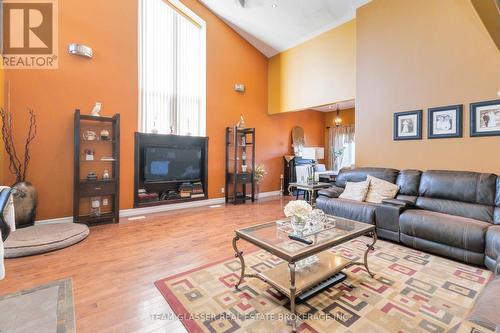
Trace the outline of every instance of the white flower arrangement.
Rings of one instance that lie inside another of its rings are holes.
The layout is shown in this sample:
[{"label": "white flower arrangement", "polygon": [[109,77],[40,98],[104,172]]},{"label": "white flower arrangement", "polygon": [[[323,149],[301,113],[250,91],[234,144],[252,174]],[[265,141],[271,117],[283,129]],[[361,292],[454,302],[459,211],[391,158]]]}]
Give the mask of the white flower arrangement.
[{"label": "white flower arrangement", "polygon": [[284,211],[285,216],[289,217],[294,216],[296,216],[300,218],[304,218],[308,216],[312,211],[312,208],[310,204],[303,200],[294,200],[296,201],[291,201],[285,206]]}]

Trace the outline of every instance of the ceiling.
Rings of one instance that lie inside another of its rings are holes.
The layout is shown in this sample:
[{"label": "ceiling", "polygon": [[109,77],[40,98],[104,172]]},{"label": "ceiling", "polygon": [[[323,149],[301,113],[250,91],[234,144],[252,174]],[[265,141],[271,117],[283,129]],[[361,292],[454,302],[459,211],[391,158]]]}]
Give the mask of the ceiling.
[{"label": "ceiling", "polygon": [[372,0],[235,0],[199,0],[265,55],[269,57],[290,48],[344,23],[354,18],[357,8]]},{"label": "ceiling", "polygon": [[355,108],[355,101],[354,99],[352,100],[344,101],[340,102],[312,108],[309,108],[312,110],[324,112],[329,112],[339,110],[343,110],[348,109]]}]

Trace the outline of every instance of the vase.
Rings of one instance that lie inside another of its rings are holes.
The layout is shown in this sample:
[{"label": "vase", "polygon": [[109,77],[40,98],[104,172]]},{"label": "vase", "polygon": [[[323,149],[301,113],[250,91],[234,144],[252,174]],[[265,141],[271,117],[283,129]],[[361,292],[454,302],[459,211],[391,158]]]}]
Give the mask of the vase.
[{"label": "vase", "polygon": [[260,185],[258,181],[256,183],[255,181],[254,191],[255,189],[254,196],[255,200],[258,200],[259,199],[259,195]]},{"label": "vase", "polygon": [[295,215],[291,217],[291,224],[295,235],[302,237],[302,234],[306,224],[306,220],[303,218]]},{"label": "vase", "polygon": [[34,225],[35,218],[36,214],[37,200],[37,193],[35,187],[29,182],[23,181],[17,183],[13,185],[13,196],[15,216],[15,220],[16,228],[21,228],[30,226]]}]

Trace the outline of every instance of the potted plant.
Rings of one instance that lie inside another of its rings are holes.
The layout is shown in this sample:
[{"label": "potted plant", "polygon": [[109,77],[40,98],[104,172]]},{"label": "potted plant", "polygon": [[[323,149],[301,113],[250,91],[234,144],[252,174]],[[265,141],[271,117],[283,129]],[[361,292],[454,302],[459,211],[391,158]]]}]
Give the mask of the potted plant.
[{"label": "potted plant", "polygon": [[259,191],[260,183],[263,179],[267,173],[263,164],[258,164],[260,165],[257,165],[254,171],[255,189],[256,196],[258,199],[259,193]]},{"label": "potted plant", "polygon": [[35,113],[32,109],[28,109],[29,118],[28,127],[28,132],[24,147],[24,154],[19,158],[14,141],[12,130],[12,114],[10,111],[0,108],[0,115],[2,122],[2,137],[5,149],[9,159],[9,171],[16,176],[16,181],[12,187],[13,191],[14,209],[15,213],[16,229],[33,225],[35,219],[37,203],[37,193],[35,188],[30,182],[26,181],[28,167],[30,160],[30,155],[29,148],[36,135],[37,126]]}]

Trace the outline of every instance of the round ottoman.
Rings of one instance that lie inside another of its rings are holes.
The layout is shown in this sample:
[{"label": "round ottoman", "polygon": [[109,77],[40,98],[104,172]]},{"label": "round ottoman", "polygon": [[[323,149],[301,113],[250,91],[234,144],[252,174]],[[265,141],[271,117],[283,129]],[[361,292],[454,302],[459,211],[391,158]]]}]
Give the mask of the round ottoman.
[{"label": "round ottoman", "polygon": [[33,255],[43,253],[68,247],[79,242],[87,237],[89,233],[89,229],[86,225],[74,223],[59,223],[55,224],[41,224],[19,229],[11,233],[4,244],[4,258],[13,258]]}]

